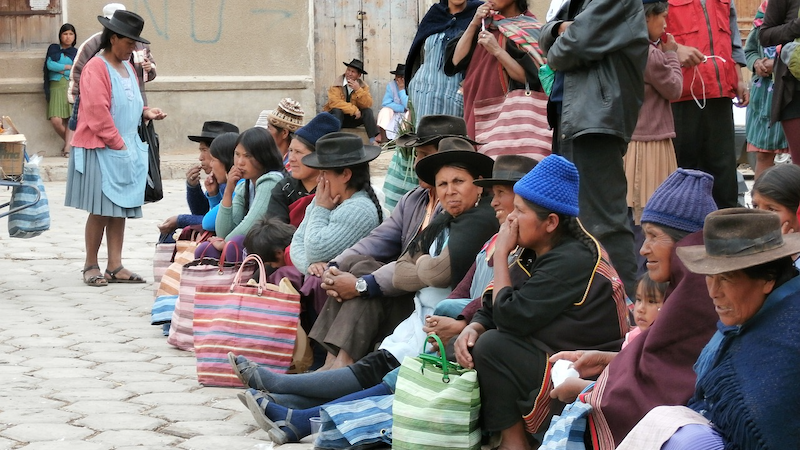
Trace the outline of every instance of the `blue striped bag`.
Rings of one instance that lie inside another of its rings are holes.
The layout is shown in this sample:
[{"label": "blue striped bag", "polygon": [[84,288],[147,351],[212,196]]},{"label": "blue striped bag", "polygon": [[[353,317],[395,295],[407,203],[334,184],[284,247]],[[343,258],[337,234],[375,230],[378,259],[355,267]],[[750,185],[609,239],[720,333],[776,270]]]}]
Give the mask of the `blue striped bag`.
[{"label": "blue striped bag", "polygon": [[457,364],[447,361],[444,351],[445,346],[437,336],[431,335],[437,342],[441,351],[441,357],[422,353],[417,357],[406,357],[402,363],[397,381],[393,407],[392,448],[396,450],[408,450],[481,449],[481,433],[478,423],[480,412],[480,394],[476,371],[472,369],[465,369]]},{"label": "blue striped bag", "polygon": [[161,295],[156,297],[151,310],[151,325],[162,325],[171,322],[177,300],[178,300],[178,295]]},{"label": "blue striped bag", "polygon": [[[580,394],[575,401],[565,407],[560,415],[554,415],[548,428],[544,436],[540,450],[586,450],[586,446],[584,442],[584,436],[587,426],[587,419],[592,410],[592,406],[582,401]],[[595,386],[593,382],[580,393],[582,394],[589,391]]]},{"label": "blue striped bag", "polygon": [[319,435],[314,443],[315,449],[333,450],[338,449],[363,449],[375,446],[384,447],[392,444],[391,432],[392,428],[392,406],[394,395],[384,395],[365,398],[346,402],[327,404],[320,407],[321,426]]},{"label": "blue striped bag", "polygon": [[22,185],[13,187],[10,211],[18,210],[8,215],[8,227],[10,237],[19,238],[30,238],[38,236],[50,228],[50,220],[49,205],[42,180],[40,176],[38,163],[25,162],[23,170]]}]

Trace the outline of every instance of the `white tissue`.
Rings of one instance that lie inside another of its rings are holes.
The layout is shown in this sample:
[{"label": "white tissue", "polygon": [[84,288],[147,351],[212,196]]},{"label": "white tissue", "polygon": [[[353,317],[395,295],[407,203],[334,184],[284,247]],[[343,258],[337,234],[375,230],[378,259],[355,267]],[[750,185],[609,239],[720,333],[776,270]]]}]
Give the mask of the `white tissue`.
[{"label": "white tissue", "polygon": [[551,372],[551,378],[555,388],[561,384],[568,378],[578,378],[579,374],[574,368],[572,362],[567,360],[557,360],[553,365]]}]

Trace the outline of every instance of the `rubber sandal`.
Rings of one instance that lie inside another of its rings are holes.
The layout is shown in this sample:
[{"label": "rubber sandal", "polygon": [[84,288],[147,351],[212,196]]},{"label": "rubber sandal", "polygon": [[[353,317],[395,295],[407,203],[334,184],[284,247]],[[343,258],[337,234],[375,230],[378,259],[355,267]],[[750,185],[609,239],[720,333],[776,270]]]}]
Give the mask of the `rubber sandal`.
[{"label": "rubber sandal", "polygon": [[136,284],[146,283],[146,281],[139,275],[135,273],[131,272],[129,278],[125,279],[115,277],[117,274],[124,269],[124,266],[120,266],[112,271],[106,270],[105,272],[109,277],[105,277],[108,283],[138,283]]},{"label": "rubber sandal", "polygon": [[[108,282],[102,274],[94,275],[87,278],[83,277],[83,281],[86,285],[94,287],[103,287],[108,285]],[[84,268],[80,273],[84,274],[88,271],[93,270],[100,270],[100,267],[97,265],[93,265]]]},{"label": "rubber sandal", "polygon": [[[262,391],[268,391],[258,374],[258,364],[248,360],[246,358],[242,357],[245,361],[241,363],[236,363],[236,355],[230,351],[227,356],[234,373],[243,385],[243,386],[253,388]],[[254,385],[250,385],[251,379],[254,383]]]},{"label": "rubber sandal", "polygon": [[[279,428],[284,427],[289,428],[299,440],[300,433],[297,430],[290,422],[293,411],[290,408],[285,420],[275,422],[268,418],[265,412],[266,407],[270,400],[264,395],[258,392],[254,396],[253,391],[249,390],[244,393],[245,400],[248,408],[256,421],[261,428],[269,434],[271,441],[277,445],[281,445],[289,442],[289,436]],[[263,401],[262,405],[257,404],[259,399]]]}]

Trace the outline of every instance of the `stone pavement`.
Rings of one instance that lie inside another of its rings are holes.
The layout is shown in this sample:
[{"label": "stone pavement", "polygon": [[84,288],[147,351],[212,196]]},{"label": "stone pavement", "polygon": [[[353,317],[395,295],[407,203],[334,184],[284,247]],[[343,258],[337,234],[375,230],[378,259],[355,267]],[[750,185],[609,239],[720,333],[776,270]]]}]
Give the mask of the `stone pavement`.
[{"label": "stone pavement", "polygon": [[[0,405],[0,449],[94,450],[175,447],[183,449],[214,450],[271,449],[273,444],[235,397],[238,389],[206,388],[196,382],[194,353],[180,351],[168,345],[159,328],[148,323],[155,286],[114,284],[100,289],[82,284],[84,211],[63,206],[65,182],[49,182],[44,185],[50,201],[52,229],[33,239],[9,239],[6,219],[0,219]],[[186,210],[183,180],[166,180],[164,201],[144,206],[144,218],[127,221],[123,258],[126,266],[152,282],[152,255],[158,232],[156,225],[168,216]],[[284,450],[311,449],[311,443],[281,445]],[[10,191],[0,189],[0,204],[10,198]],[[103,246],[100,257],[102,268],[106,257]]]}]

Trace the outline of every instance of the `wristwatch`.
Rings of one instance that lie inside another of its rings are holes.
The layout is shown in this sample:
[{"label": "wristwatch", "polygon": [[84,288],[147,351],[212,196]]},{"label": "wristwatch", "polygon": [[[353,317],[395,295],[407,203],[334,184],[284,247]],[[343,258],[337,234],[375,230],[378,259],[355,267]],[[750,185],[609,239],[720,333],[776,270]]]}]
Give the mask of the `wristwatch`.
[{"label": "wristwatch", "polygon": [[361,277],[359,277],[356,281],[355,287],[361,297],[367,297],[368,295],[368,287],[367,283],[365,279]]}]

